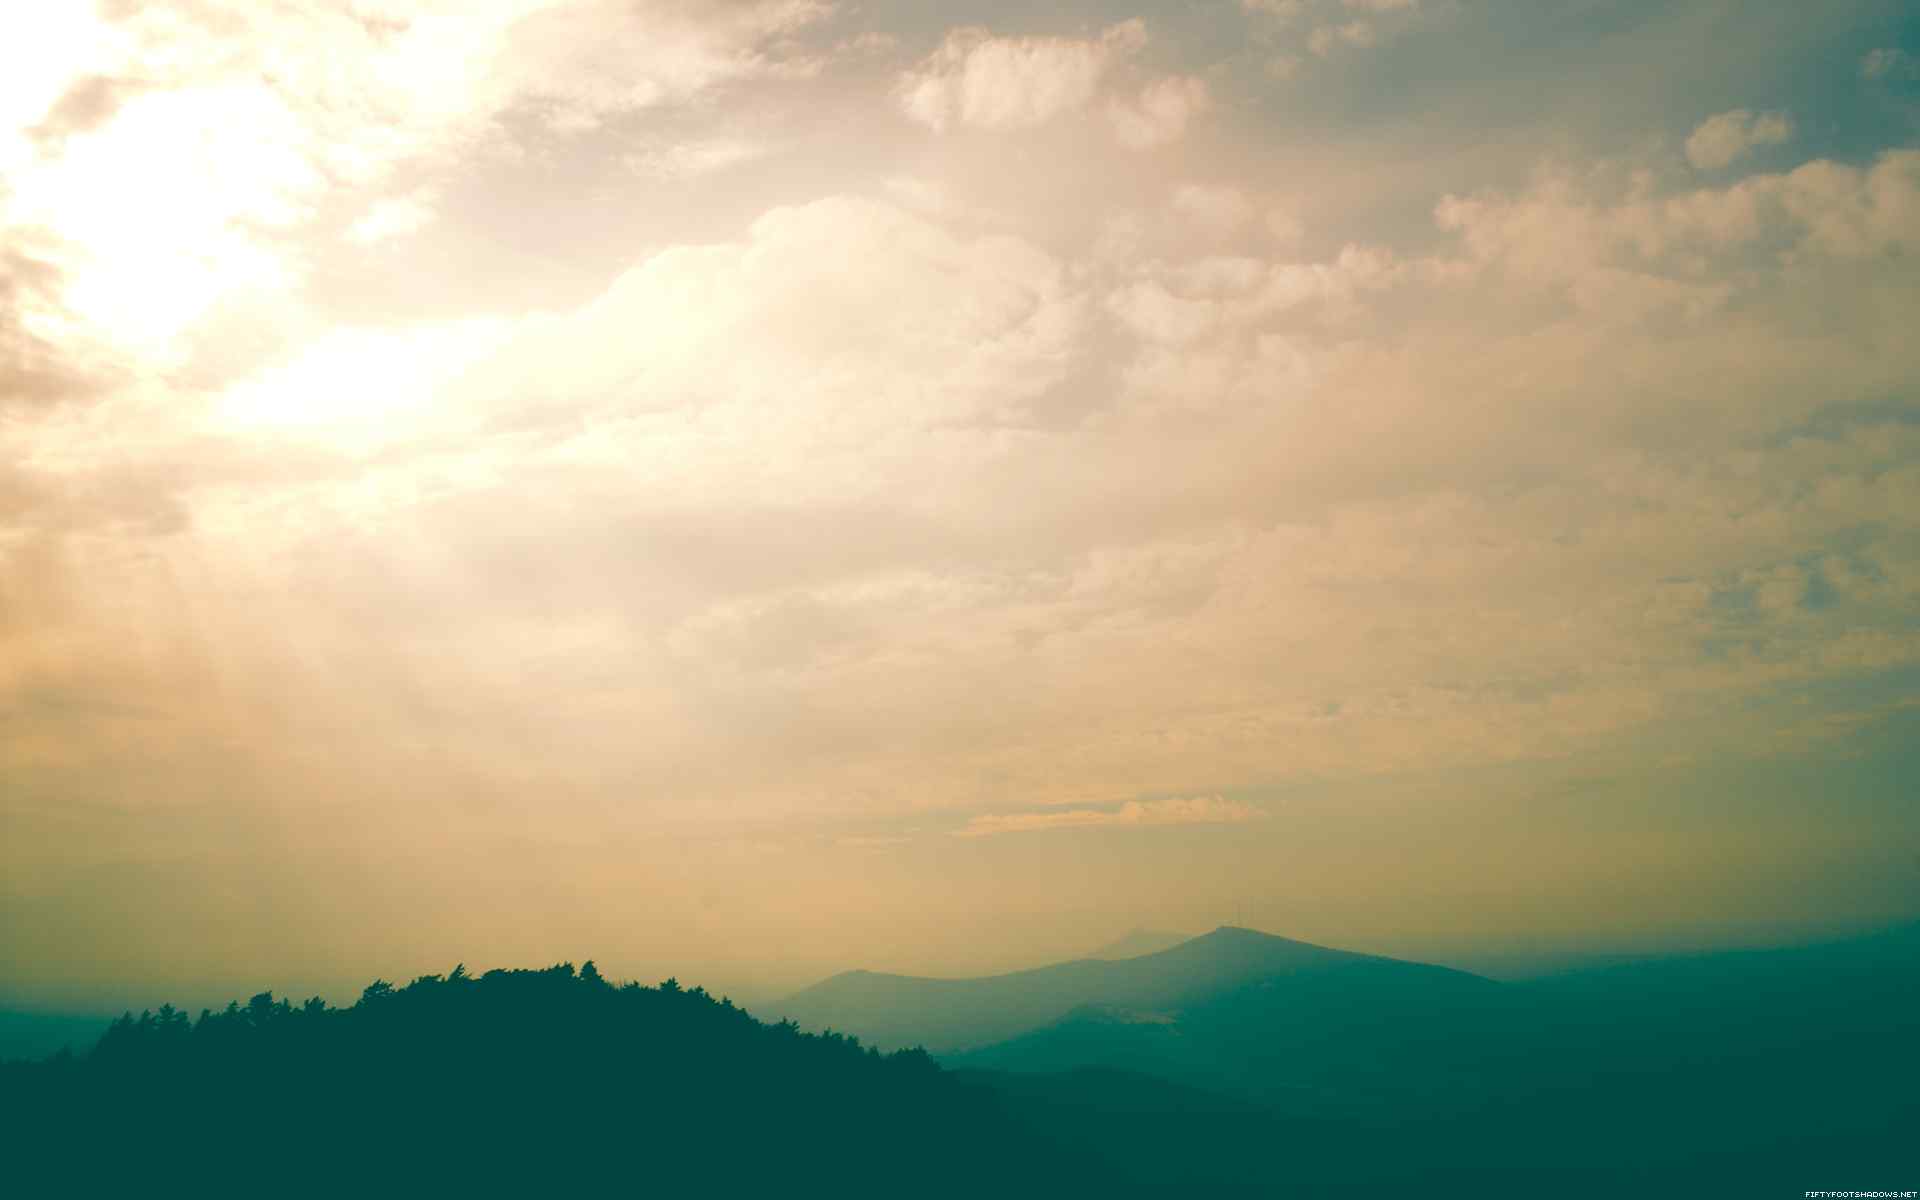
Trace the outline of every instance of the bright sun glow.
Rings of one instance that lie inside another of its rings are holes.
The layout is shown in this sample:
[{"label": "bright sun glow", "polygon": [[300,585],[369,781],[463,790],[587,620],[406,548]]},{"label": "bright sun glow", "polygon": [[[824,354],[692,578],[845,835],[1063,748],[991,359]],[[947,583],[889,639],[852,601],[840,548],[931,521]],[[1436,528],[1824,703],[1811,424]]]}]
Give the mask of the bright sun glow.
[{"label": "bright sun glow", "polygon": [[445,402],[449,388],[476,363],[498,348],[510,325],[498,320],[476,319],[443,325],[400,330],[340,329],[329,332],[289,362],[272,366],[232,386],[222,394],[213,415],[215,432],[289,435],[346,449],[364,450],[382,443],[401,442],[472,420],[477,414],[460,412]]}]

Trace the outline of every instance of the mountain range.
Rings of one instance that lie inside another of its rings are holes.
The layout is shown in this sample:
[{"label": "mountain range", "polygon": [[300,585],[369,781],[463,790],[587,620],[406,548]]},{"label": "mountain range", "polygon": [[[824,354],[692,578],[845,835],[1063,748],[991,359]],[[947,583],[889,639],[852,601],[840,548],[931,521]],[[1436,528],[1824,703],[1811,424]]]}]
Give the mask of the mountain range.
[{"label": "mountain range", "polygon": [[1086,959],[980,979],[939,980],[849,971],[795,995],[768,1025],[696,988],[613,986],[587,966],[424,977],[401,989],[377,980],[351,1009],[257,997],[193,1019],[169,1008],[115,1022],[87,1053],[0,1065],[0,1133],[12,1138],[11,1181],[47,1179],[46,1193],[90,1194],[176,1184],[206,1195],[288,1189],[294,1163],[343,1189],[372,1178],[433,1192],[684,1185],[725,1195],[781,1190],[838,1194],[1346,1196],[1360,1190],[1442,1196],[1754,1195],[1913,1178],[1920,1113],[1920,925],[1815,946],[1652,959],[1517,983],[1228,927],[1135,957]]},{"label": "mountain range", "polygon": [[[1335,1142],[1362,1129],[1437,1169],[1471,1172],[1497,1156],[1504,1170],[1551,1178],[1557,1164],[1599,1153],[1615,1163],[1718,1163],[1714,1171],[1748,1170],[1800,1148],[1846,1146],[1865,1162],[1892,1152],[1898,1129],[1920,1126],[1911,1082],[1920,1067],[1920,925],[1868,937],[1790,949],[1678,956],[1507,984],[1445,967],[1344,951],[1228,926],[1158,952],[1118,961],[1081,960],[985,978],[946,980],[849,971],[804,990],[779,1008],[804,1027],[832,1027],[891,1046],[926,1046],[949,1068],[1004,1077],[1065,1077],[1091,1070],[1142,1076],[1249,1104],[1277,1120],[1336,1123]],[[1600,1153],[1591,1139],[1606,1130],[1613,1148]]]},{"label": "mountain range", "polygon": [[1499,985],[1458,970],[1333,949],[1237,927],[1225,926],[1158,952],[1120,959],[1090,958],[980,979],[939,979],[851,970],[801,991],[774,1008],[805,1028],[848,1030],[885,1049],[919,1045],[938,1055],[975,1051],[1049,1025],[1079,1010],[1097,1010],[1134,1023],[1151,1024],[1170,1014],[1208,1006],[1245,988],[1259,988],[1278,1002],[1300,1002],[1315,996],[1337,996],[1340,1006],[1421,997],[1453,1003],[1456,997],[1490,995]]}]

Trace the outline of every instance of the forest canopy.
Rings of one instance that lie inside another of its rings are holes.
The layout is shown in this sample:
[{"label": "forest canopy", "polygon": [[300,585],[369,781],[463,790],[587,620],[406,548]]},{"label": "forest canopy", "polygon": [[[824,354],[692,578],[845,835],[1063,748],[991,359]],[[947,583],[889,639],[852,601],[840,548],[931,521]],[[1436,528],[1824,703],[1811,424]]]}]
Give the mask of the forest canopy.
[{"label": "forest canopy", "polygon": [[749,1188],[831,1180],[841,1194],[940,1192],[983,1182],[964,1146],[986,1139],[1045,1173],[1063,1164],[1008,1124],[982,1089],[965,1087],[918,1048],[882,1055],[850,1036],[758,1021],[730,1001],[668,979],[655,987],[611,983],[589,963],[470,975],[463,966],[400,986],[376,979],[351,1006],[335,1007],[316,997],[297,1003],[265,992],[193,1018],[171,1005],[114,1021],[89,1054],[0,1067],[0,1118],[28,1152],[17,1161],[85,1191],[114,1185],[280,1193],[380,1180],[379,1194],[409,1180],[422,1186],[547,1191],[554,1173],[607,1184],[689,1183],[727,1195]]}]

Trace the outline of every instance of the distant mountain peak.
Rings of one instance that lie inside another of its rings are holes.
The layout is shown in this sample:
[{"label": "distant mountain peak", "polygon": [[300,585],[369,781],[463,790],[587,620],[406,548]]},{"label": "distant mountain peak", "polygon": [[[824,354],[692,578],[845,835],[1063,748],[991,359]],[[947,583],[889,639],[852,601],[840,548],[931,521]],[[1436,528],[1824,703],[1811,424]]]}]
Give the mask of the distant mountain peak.
[{"label": "distant mountain peak", "polygon": [[1191,940],[1200,943],[1232,943],[1300,947],[1326,950],[1337,953],[1345,953],[1312,943],[1244,926],[1222,924],[1207,934]]}]

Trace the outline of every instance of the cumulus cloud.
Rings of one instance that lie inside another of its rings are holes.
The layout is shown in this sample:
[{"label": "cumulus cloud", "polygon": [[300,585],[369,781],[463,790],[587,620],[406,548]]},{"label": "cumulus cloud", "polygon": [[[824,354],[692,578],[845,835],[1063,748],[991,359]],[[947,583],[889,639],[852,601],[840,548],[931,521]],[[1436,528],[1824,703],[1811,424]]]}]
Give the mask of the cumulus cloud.
[{"label": "cumulus cloud", "polygon": [[1184,135],[1190,122],[1212,106],[1211,96],[1204,81],[1196,77],[1172,76],[1148,84],[1134,101],[1117,98],[1109,102],[1108,116],[1119,144],[1130,150],[1149,150],[1177,141]]},{"label": "cumulus cloud", "polygon": [[1756,148],[1784,143],[1793,135],[1793,124],[1785,113],[1771,112],[1757,114],[1747,109],[1736,109],[1710,117],[1693,130],[1685,142],[1686,157],[1693,166],[1702,170],[1719,170],[1746,156]]},{"label": "cumulus cloud", "polygon": [[1005,834],[1096,828],[1241,824],[1266,818],[1266,813],[1253,805],[1214,795],[1146,801],[1130,801],[1115,809],[1078,809],[1000,814],[985,814],[974,817],[955,834],[962,837],[978,837]]},{"label": "cumulus cloud", "polygon": [[897,93],[907,116],[939,132],[959,125],[999,130],[1033,126],[1088,105],[1111,67],[1142,49],[1148,39],[1144,23],[1137,19],[1116,24],[1094,39],[996,36],[982,27],[953,29],[934,53],[900,77]]},{"label": "cumulus cloud", "polygon": [[[789,415],[814,414],[824,404],[844,437],[874,423],[989,420],[1045,389],[1064,366],[1078,331],[1082,301],[1057,261],[1033,245],[1013,237],[964,237],[885,203],[851,197],[834,197],[763,213],[742,242],[667,252],[631,268],[573,322],[541,330],[502,350],[531,384],[562,344],[595,351],[564,377],[544,383],[544,390],[568,389],[586,400],[659,406],[709,403],[777,406]],[[626,379],[646,380],[633,394],[602,390]],[[842,269],[848,260],[865,261],[867,268],[852,276]],[[752,355],[729,354],[735,345],[752,345]]]}]

